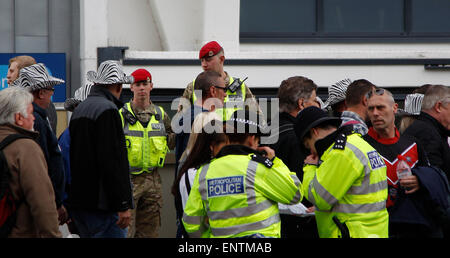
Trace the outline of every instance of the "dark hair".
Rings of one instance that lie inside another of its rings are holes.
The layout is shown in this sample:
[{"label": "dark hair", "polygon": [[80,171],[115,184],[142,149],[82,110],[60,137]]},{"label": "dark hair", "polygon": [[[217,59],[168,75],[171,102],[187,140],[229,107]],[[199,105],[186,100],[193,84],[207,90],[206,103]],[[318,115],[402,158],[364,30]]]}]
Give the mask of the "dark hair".
[{"label": "dark hair", "polygon": [[[205,100],[208,96],[210,93],[210,87],[217,84],[218,83],[218,79],[221,78],[221,74],[215,71],[205,71],[201,73],[200,73],[195,80],[194,91],[199,89],[202,93],[202,99]],[[197,99],[201,97],[196,95]]]},{"label": "dark hair", "polygon": [[412,93],[416,93],[423,94],[425,95],[427,91],[432,85],[433,84],[426,84],[424,85],[420,86],[422,87],[416,88],[415,91],[414,89]]},{"label": "dark hair", "polygon": [[303,136],[301,144],[306,148],[306,146],[304,146],[304,144],[306,140],[312,138],[311,131],[313,128],[317,128],[326,130],[335,128],[339,128],[333,122],[329,121],[330,122],[325,122],[320,124],[315,127],[312,128]]},{"label": "dark hair", "polygon": [[215,125],[223,124],[223,122],[216,120],[212,120],[203,127],[201,133],[199,133],[190,153],[187,157],[186,160],[180,169],[172,187],[172,192],[176,197],[178,190],[180,181],[182,176],[191,168],[198,168],[202,165],[207,163],[211,161],[212,153],[210,147],[212,145],[222,143],[227,141],[227,136],[222,132],[217,132],[215,131],[211,133],[205,132],[206,127],[213,128],[217,126]]},{"label": "dark hair", "polygon": [[299,76],[294,76],[296,77],[291,77],[283,81],[282,82],[279,88],[277,96],[279,99],[280,112],[290,112],[296,109],[298,104],[298,100],[302,98],[305,99],[310,99],[312,92],[317,90],[317,85],[310,79],[305,77]]},{"label": "dark hair", "polygon": [[369,81],[364,79],[360,79],[360,80],[353,81],[348,87],[346,93],[346,103],[347,107],[352,107],[358,105],[362,100],[368,92],[377,87]]}]

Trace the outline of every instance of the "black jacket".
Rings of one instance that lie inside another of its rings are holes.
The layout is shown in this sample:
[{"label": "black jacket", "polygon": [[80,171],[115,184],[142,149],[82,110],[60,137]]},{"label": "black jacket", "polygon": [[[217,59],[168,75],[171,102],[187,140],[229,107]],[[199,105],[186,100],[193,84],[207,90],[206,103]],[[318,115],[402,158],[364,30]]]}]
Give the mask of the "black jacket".
[{"label": "black jacket", "polygon": [[450,136],[450,131],[445,129],[436,119],[426,113],[422,112],[416,121],[409,127],[405,130],[404,134],[414,136],[424,148],[427,155],[432,166],[436,166],[443,170],[448,178],[450,178],[450,149],[447,138]]},{"label": "black jacket", "polygon": [[[301,143],[299,142],[294,130],[294,126],[296,119],[289,114],[285,112],[279,114],[279,129],[277,134],[271,137],[278,136],[278,140],[276,143],[269,146],[275,151],[275,155],[288,167],[290,171],[295,172],[300,180],[303,180],[303,167],[305,158],[310,154],[306,149],[302,147]],[[303,204],[308,207],[313,206],[305,197],[302,201]]]},{"label": "black jacket", "polygon": [[275,152],[276,156],[283,161],[283,162],[291,171],[296,173],[299,178],[302,179],[303,175],[302,169],[304,160],[306,156],[304,149],[302,149],[295,133],[294,128],[295,118],[287,113],[280,113],[279,118],[279,128],[278,141],[270,146]]},{"label": "black jacket", "polygon": [[113,212],[123,211],[133,208],[133,201],[126,145],[119,110],[124,105],[106,89],[100,86],[94,86],[87,99],[76,108],[72,116],[69,128],[71,139],[70,154],[71,180],[71,187],[68,196],[68,202],[71,209],[95,211],[99,210]]},{"label": "black jacket", "polygon": [[55,134],[50,127],[49,121],[47,119],[47,114],[46,110],[33,103],[33,107],[34,109],[33,114],[35,118],[34,125],[34,130],[39,133],[38,143],[43,151],[48,167],[48,173],[52,183],[55,194],[55,201],[58,208],[61,206],[65,189],[65,176],[63,159],[58,143],[58,141]]}]

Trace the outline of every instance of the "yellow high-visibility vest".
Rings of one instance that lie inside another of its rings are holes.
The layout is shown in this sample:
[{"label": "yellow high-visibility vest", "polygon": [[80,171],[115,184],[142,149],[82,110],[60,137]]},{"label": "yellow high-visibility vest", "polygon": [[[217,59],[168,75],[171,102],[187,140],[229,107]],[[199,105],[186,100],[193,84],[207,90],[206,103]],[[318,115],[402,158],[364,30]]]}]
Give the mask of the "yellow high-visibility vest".
[{"label": "yellow high-visibility vest", "polygon": [[[183,221],[186,231],[193,237],[201,237],[224,238],[249,236],[259,234],[265,237],[280,237],[281,228],[278,203],[295,204],[301,201],[301,183],[296,174],[291,172],[281,160],[276,157],[273,162],[264,158],[262,163],[256,153],[247,155],[228,155],[214,160],[210,163],[199,168],[184,210]],[[205,227],[205,217],[209,225]]]},{"label": "yellow high-visibility vest", "polygon": [[[127,145],[128,156],[130,168],[130,173],[134,175],[138,175],[146,172],[151,173],[156,167],[163,167],[166,155],[168,150],[166,130],[163,122],[164,116],[164,109],[155,105],[156,112],[157,114],[152,116],[146,128],[141,124],[134,114],[130,103],[127,103],[120,111],[121,118]],[[134,118],[134,124],[131,124],[129,120],[126,117],[126,112]]]},{"label": "yellow high-visibility vest", "polygon": [[[246,93],[246,88],[245,81],[234,93],[229,90],[227,90],[227,96],[224,100],[224,108],[216,108],[215,111],[219,116],[224,121],[228,120],[235,111],[239,110],[243,110],[244,108]],[[193,90],[194,88],[192,99],[192,100],[194,104],[197,99],[195,95],[195,79],[193,82]],[[235,78],[229,76],[229,85],[230,85],[234,82]]]},{"label": "yellow high-visibility vest", "polygon": [[347,141],[344,149],[334,149],[332,144],[324,153],[321,158],[320,166],[308,165],[304,166],[303,194],[316,208],[315,212],[319,236],[323,238],[336,238],[341,237],[347,233],[353,238],[388,238],[388,213],[386,208],[387,194],[387,180],[385,163],[375,149],[361,138],[359,134],[347,135]]}]

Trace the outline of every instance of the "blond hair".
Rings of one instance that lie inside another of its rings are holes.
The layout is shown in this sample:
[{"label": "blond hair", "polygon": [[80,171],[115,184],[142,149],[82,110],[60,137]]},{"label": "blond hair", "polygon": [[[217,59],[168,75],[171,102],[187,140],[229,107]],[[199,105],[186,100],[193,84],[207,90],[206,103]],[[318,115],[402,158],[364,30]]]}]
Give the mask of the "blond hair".
[{"label": "blond hair", "polygon": [[191,133],[188,142],[187,146],[180,159],[180,160],[184,160],[188,156],[192,149],[195,144],[199,134],[202,133],[203,128],[210,122],[214,120],[216,120],[220,121],[221,120],[218,114],[214,112],[203,112],[196,117],[193,123]]},{"label": "blond hair", "polygon": [[9,60],[9,65],[10,67],[13,62],[17,62],[18,64],[18,68],[19,70],[26,67],[33,65],[37,63],[35,59],[33,57],[25,55],[21,55],[23,56],[17,56]]}]

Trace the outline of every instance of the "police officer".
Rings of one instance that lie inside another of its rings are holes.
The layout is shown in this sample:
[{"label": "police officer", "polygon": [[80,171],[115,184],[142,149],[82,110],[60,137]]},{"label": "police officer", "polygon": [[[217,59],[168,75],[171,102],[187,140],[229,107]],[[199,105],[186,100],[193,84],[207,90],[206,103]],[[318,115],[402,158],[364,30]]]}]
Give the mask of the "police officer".
[{"label": "police officer", "polygon": [[302,182],[304,186],[303,193],[306,198],[315,205],[316,218],[319,236],[323,238],[335,238],[339,237],[366,238],[371,237],[388,238],[388,214],[386,209],[387,187],[386,166],[377,151],[357,134],[353,132],[351,124],[338,129],[341,123],[341,119],[328,116],[326,112],[316,107],[308,107],[299,114],[295,130],[301,142],[312,152],[305,160],[304,175]]},{"label": "police officer", "polygon": [[295,204],[301,201],[301,184],[295,173],[290,172],[281,160],[275,157],[274,151],[267,147],[258,147],[261,136],[265,135],[266,128],[260,123],[261,119],[253,112],[241,110],[235,112],[227,123],[226,133],[229,139],[230,145],[224,147],[212,162],[199,168],[184,211],[183,220],[186,231],[193,237],[211,237],[218,238],[241,237],[280,237],[280,219],[278,207],[278,202],[286,204]]},{"label": "police officer", "polygon": [[[228,88],[227,92],[227,96],[225,100],[225,107],[222,109],[217,109],[216,111],[224,121],[231,117],[234,111],[241,109],[244,109],[246,102],[248,105],[248,109],[257,112],[261,114],[258,104],[250,89],[245,84],[245,79],[236,78],[229,75],[224,69],[224,63],[225,59],[224,50],[217,41],[211,41],[202,47],[199,53],[199,58],[201,61],[202,70],[207,71],[215,71],[221,74],[223,79],[225,80],[225,84]],[[191,103],[195,103],[196,97],[194,93],[195,88],[195,80],[188,84],[183,94],[183,98],[189,99]],[[181,111],[183,107],[181,105],[178,110]]]},{"label": "police officer", "polygon": [[133,195],[135,206],[136,207],[132,212],[131,224],[128,232],[128,238],[137,237],[154,238],[158,237],[160,226],[160,210],[162,206],[162,196],[161,179],[157,167],[163,167],[168,148],[173,149],[175,136],[171,128],[171,122],[169,117],[162,107],[153,104],[150,99],[150,93],[153,89],[152,76],[146,69],[139,69],[132,73],[135,82],[130,86],[133,93],[133,99],[120,110],[126,141],[130,168],[131,178],[133,185]]}]

